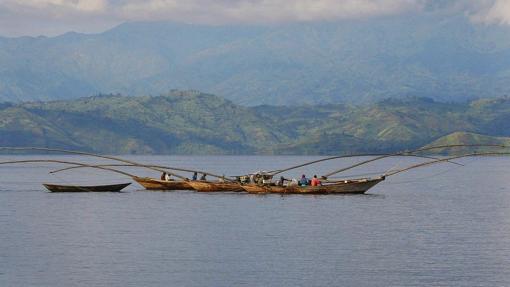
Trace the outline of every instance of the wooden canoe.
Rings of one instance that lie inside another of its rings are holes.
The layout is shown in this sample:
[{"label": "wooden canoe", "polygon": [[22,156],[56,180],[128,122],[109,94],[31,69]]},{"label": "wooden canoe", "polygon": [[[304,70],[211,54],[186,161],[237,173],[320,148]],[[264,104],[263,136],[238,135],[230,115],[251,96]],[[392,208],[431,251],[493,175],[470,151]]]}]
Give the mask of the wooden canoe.
[{"label": "wooden canoe", "polygon": [[46,184],[42,184],[51,192],[120,192],[124,188],[132,183],[124,183],[122,184],[105,185],[93,186],[84,186],[66,185]]},{"label": "wooden canoe", "polygon": [[148,190],[193,190],[193,189],[188,183],[188,181],[179,180],[173,181],[167,181],[156,179],[145,177],[133,177],[134,180]]},{"label": "wooden canoe", "polygon": [[327,183],[320,186],[286,186],[264,185],[256,185],[250,184],[246,185],[242,185],[242,188],[249,193],[268,193],[291,194],[362,194],[386,178],[380,177],[371,179],[370,178],[351,180],[340,181],[332,183]]},{"label": "wooden canoe", "polygon": [[244,191],[240,184],[235,182],[220,182],[200,181],[190,181],[188,182],[191,187],[197,191],[202,192],[240,192]]}]

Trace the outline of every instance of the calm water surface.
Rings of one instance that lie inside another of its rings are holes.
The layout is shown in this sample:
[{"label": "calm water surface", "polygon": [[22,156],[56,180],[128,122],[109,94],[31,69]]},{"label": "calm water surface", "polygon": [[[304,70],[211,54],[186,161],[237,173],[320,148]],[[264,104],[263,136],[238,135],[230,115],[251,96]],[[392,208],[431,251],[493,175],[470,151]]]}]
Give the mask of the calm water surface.
[{"label": "calm water surface", "polygon": [[[41,182],[70,183],[110,183],[127,181],[122,176],[83,169],[54,175],[47,174],[57,165],[40,164],[36,165],[0,166],[0,286],[510,286],[510,158],[481,158],[460,160],[465,166],[444,165],[421,169],[392,177],[370,190],[369,194],[349,196],[255,195],[230,193],[160,192],[141,191],[139,185],[133,184],[123,193],[99,193],[55,194],[44,192]],[[132,160],[185,167],[198,167],[228,175],[239,174],[260,169],[274,169],[313,159],[309,157],[214,157],[132,156]],[[375,173],[416,163],[416,159],[392,159],[355,171],[351,174]],[[325,163],[318,169],[302,169],[286,175],[298,177],[302,173],[309,175],[330,171],[360,159]],[[35,158],[45,158],[49,156],[0,156],[0,160]],[[98,161],[84,157],[58,156],[61,160]],[[159,176],[148,171],[130,170],[136,173]]]}]

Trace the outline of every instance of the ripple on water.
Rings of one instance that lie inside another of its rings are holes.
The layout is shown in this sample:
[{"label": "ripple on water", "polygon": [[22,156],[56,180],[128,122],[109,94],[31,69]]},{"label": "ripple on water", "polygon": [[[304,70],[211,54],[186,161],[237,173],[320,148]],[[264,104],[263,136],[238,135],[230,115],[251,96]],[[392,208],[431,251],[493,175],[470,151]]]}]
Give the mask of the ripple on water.
[{"label": "ripple on water", "polygon": [[[124,193],[53,194],[45,192],[40,183],[48,181],[108,183],[126,179],[85,170],[54,178],[48,175],[49,167],[0,168],[0,286],[7,286],[327,286],[510,286],[510,195],[508,190],[510,158],[490,158],[467,162],[466,167],[422,169],[391,178],[372,189],[369,195],[340,196],[254,195],[233,193],[223,194],[207,194],[191,192],[143,192],[134,184]],[[136,160],[195,168],[200,167],[227,174],[235,174],[261,169],[272,169],[308,160],[310,157],[132,157]],[[317,170],[303,169],[285,176],[319,173],[335,169],[338,163],[329,162]],[[363,172],[385,171],[391,165],[410,163],[410,158],[404,162],[378,163]],[[30,181],[22,181],[29,174]]]}]

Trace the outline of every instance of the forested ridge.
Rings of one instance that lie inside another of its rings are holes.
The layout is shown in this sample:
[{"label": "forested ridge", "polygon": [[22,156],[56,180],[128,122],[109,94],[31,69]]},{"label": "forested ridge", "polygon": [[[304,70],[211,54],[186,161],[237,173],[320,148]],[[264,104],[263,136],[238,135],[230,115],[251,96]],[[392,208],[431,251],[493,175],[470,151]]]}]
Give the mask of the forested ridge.
[{"label": "forested ridge", "polygon": [[120,95],[103,95],[73,100],[0,104],[0,146],[42,146],[61,147],[115,154],[334,154],[368,152],[385,152],[420,147],[435,141],[451,143],[466,142],[500,142],[510,135],[510,98],[483,99],[464,103],[444,103],[425,98],[389,99],[367,105],[324,105],[268,106],[244,107],[219,97],[194,91],[173,91],[160,96],[127,97]]}]

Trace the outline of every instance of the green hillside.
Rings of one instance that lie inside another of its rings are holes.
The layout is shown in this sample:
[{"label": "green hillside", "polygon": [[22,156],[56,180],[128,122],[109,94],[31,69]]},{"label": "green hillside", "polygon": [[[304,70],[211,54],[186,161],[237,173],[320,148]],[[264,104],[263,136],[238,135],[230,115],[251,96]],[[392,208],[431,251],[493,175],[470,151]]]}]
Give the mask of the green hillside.
[{"label": "green hillside", "polygon": [[[456,132],[442,137],[426,146],[458,145],[480,144],[485,145],[497,145],[501,146],[510,147],[510,137],[499,137],[483,135],[474,133],[462,132]],[[456,148],[443,149],[435,150],[439,153],[460,154],[464,154],[474,152],[492,152],[496,151],[498,152],[502,151],[506,152],[510,152],[510,148],[488,147],[454,147]]]},{"label": "green hillside", "polygon": [[193,91],[173,91],[161,96],[126,97],[119,95],[104,95],[65,101],[33,102],[18,104],[0,104],[0,146],[43,146],[60,147],[116,154],[330,154],[372,152],[386,152],[419,147],[431,143],[483,143],[509,136],[508,121],[510,117],[510,98],[473,101],[465,104],[436,102],[426,98],[395,99],[383,101],[369,105],[275,106],[242,107],[220,97]]}]

